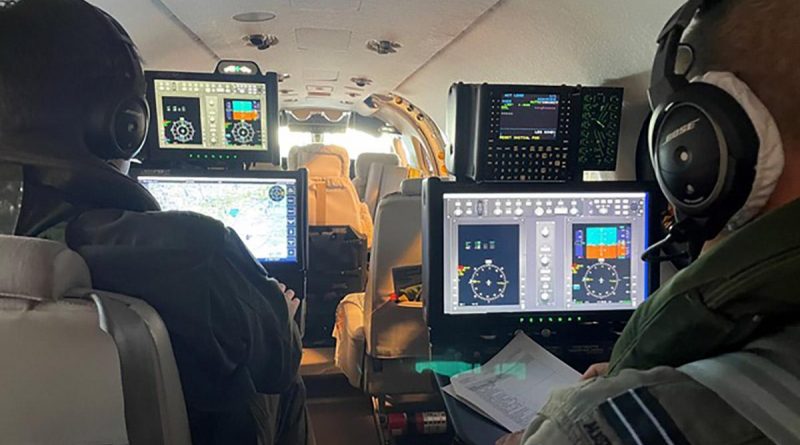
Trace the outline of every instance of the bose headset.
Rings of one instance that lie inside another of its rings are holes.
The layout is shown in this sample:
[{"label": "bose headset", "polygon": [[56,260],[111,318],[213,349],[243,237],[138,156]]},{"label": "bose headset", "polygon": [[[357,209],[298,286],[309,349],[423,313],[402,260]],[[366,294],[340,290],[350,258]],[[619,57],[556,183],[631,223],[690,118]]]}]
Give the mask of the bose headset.
[{"label": "bose headset", "polygon": [[650,154],[657,181],[675,211],[676,220],[665,239],[650,248],[642,258],[646,261],[664,261],[675,257],[656,257],[658,251],[667,244],[689,242],[689,256],[697,258],[705,241],[712,239],[722,231],[730,219],[745,205],[754,183],[760,143],[759,136],[745,109],[737,99],[720,87],[705,82],[690,82],[686,74],[674,72],[682,37],[696,14],[720,3],[719,0],[689,0],[667,23],[658,38],[659,45],[653,66],[649,96],[653,114],[650,120],[649,135]]},{"label": "bose headset", "polygon": [[105,76],[100,79],[104,88],[95,88],[93,100],[86,117],[85,141],[93,154],[106,161],[122,159],[127,161],[137,155],[143,146],[147,136],[150,119],[149,105],[145,99],[146,83],[136,49],[130,37],[121,25],[112,17],[100,9],[87,3],[108,25],[113,38],[125,49],[110,61],[113,74]]}]

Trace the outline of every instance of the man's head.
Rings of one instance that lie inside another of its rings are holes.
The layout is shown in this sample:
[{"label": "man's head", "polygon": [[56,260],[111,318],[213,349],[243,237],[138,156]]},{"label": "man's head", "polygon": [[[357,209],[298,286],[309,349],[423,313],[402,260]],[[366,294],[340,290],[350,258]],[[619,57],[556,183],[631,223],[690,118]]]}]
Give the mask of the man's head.
[{"label": "man's head", "polygon": [[775,119],[783,141],[785,157],[784,171],[770,200],[763,211],[769,211],[786,204],[800,197],[800,82],[800,20],[800,2],[796,0],[723,0],[700,15],[684,39],[694,50],[694,63],[690,75],[698,75],[711,71],[727,71],[733,73],[747,84],[765,105]]},{"label": "man's head", "polygon": [[93,155],[102,159],[124,158],[127,151],[135,151],[141,144],[134,144],[146,129],[148,119],[144,96],[145,86],[140,63],[134,47],[126,33],[113,19],[81,0],[21,0],[14,5],[0,10],[0,142],[22,137],[52,138],[60,143],[58,156],[79,158]]}]

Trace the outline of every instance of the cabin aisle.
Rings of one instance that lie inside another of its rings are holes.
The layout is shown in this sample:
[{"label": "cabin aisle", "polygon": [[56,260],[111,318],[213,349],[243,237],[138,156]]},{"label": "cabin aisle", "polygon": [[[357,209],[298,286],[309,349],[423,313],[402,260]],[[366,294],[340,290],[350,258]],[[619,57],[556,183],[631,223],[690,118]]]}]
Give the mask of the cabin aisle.
[{"label": "cabin aisle", "polygon": [[317,349],[305,349],[301,371],[307,390],[307,404],[318,445],[378,445],[380,441],[372,413],[372,405],[370,399],[360,391],[350,386],[345,377],[333,365],[333,348],[321,348]]}]

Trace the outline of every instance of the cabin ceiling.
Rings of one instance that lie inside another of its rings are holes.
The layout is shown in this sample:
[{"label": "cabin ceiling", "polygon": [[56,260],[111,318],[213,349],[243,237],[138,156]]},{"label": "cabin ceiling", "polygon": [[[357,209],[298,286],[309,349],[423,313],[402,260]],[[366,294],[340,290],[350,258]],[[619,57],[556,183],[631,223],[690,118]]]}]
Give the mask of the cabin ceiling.
[{"label": "cabin ceiling", "polygon": [[[212,71],[219,59],[255,60],[264,71],[284,72],[292,76],[280,84],[282,107],[287,108],[313,107],[350,109],[373,93],[392,91],[451,42],[499,0],[184,0],[91,0],[117,18],[128,30],[139,47],[148,70]],[[250,34],[274,35],[280,41],[277,45],[262,51],[246,45],[243,37]],[[365,47],[372,39],[398,41],[402,46],[395,54],[379,55]],[[233,19],[234,15],[254,11],[272,12],[276,16],[273,20],[257,23],[242,23]],[[372,81],[369,86],[359,87],[350,80],[362,76]]]},{"label": "cabin ceiling", "polygon": [[[121,20],[139,46],[149,70],[211,71],[220,58],[254,60],[264,69],[292,75],[282,83],[281,106],[286,109],[308,108],[359,109],[359,104],[372,93],[396,92],[408,99],[444,127],[448,87],[456,81],[511,83],[612,85],[626,87],[621,143],[622,177],[631,177],[634,148],[647,110],[646,92],[657,33],[684,0],[227,0],[90,0]],[[245,45],[241,37],[252,33],[273,34],[280,43],[264,52]],[[366,42],[373,39],[397,40],[404,46],[395,54],[382,56],[366,50]],[[276,19],[260,23],[243,23],[233,20],[233,15],[254,11],[274,12]],[[361,89],[349,79],[364,76],[374,83]]]}]

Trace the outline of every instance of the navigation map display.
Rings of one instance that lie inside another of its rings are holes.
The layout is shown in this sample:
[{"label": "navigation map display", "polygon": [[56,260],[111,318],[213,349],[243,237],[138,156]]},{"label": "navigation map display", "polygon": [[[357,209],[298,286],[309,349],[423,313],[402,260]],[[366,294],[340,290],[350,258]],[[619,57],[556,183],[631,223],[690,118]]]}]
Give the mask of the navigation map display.
[{"label": "navigation map display", "polygon": [[159,132],[158,144],[161,149],[192,150],[236,150],[267,151],[267,117],[265,113],[267,102],[267,85],[262,83],[161,79],[155,78],[153,83],[157,121]]},{"label": "navigation map display", "polygon": [[582,192],[578,193],[443,193],[444,213],[444,314],[560,312],[634,309],[646,299],[647,292],[648,265],[639,259],[648,245],[647,234],[649,195],[644,192],[621,192],[609,193]]},{"label": "navigation map display", "polygon": [[299,229],[298,186],[295,178],[224,178],[182,177],[140,177],[139,181],[151,192],[165,211],[191,211],[214,218],[236,231],[255,258],[262,262],[296,262],[298,258],[298,233]]}]

